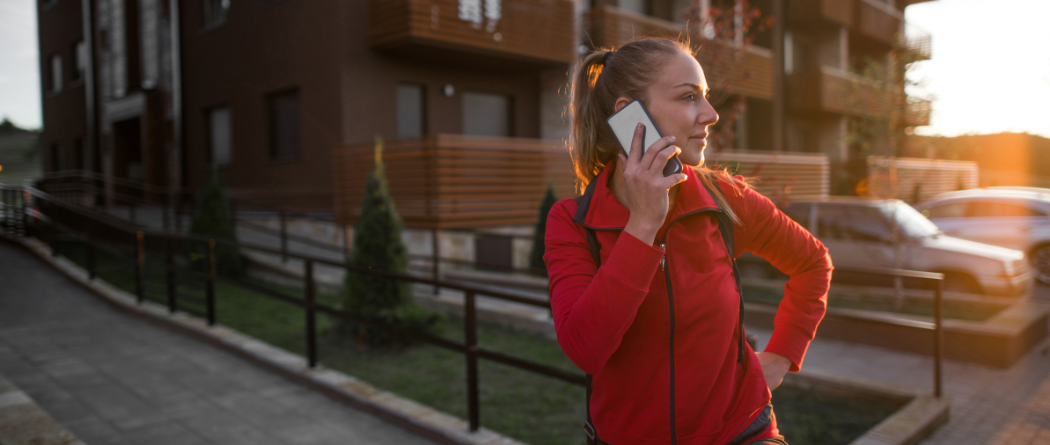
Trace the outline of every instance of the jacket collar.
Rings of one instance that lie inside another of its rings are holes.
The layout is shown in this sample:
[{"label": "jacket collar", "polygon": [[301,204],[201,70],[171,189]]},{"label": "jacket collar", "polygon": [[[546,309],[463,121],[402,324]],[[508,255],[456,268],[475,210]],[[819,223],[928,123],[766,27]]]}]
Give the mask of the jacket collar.
[{"label": "jacket collar", "polygon": [[[610,184],[618,158],[613,158],[587,187],[579,202],[579,206],[573,220],[589,228],[601,230],[623,229],[628,221],[630,213],[628,209],[614,197]],[[669,212],[670,220],[679,216],[700,210],[718,210],[720,207],[704,184],[700,180],[696,171],[687,166],[683,171],[687,176],[687,180],[681,184],[674,206]]]}]

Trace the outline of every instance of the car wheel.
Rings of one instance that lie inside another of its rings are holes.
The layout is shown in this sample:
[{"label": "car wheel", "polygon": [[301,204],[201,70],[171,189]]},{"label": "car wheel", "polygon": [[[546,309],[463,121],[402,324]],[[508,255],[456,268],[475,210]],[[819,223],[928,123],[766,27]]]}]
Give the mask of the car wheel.
[{"label": "car wheel", "polygon": [[945,277],[943,283],[943,291],[950,292],[974,294],[978,294],[982,293],[979,283],[969,275],[958,273],[945,273]]},{"label": "car wheel", "polygon": [[1039,281],[1045,284],[1050,284],[1050,245],[1044,245],[1035,249],[1030,256],[1032,265],[1032,273]]}]

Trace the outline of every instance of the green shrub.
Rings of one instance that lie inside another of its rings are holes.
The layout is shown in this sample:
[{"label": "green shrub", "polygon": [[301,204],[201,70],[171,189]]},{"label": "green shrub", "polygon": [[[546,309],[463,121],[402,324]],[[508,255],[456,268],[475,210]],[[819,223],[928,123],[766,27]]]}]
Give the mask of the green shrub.
[{"label": "green shrub", "polygon": [[547,277],[547,272],[543,257],[545,250],[545,246],[544,242],[546,222],[551,209],[557,200],[552,183],[549,183],[545,196],[539,208],[538,220],[535,227],[533,244],[530,254],[529,266],[532,271],[543,276]]},{"label": "green shrub", "polygon": [[[353,247],[349,260],[350,265],[399,274],[408,274],[407,250],[402,241],[401,235],[403,225],[390,196],[382,156],[382,140],[377,137],[376,146],[375,167],[368,177],[362,202],[361,217],[354,229]],[[411,283],[377,275],[348,271],[344,280],[343,299],[347,310],[365,318],[421,331],[429,330],[443,318],[443,314],[419,307],[414,302]],[[397,348],[414,343],[410,337],[361,323],[345,322],[342,327],[346,333],[353,336],[359,344]]]},{"label": "green shrub", "polygon": [[[229,198],[219,179],[218,166],[213,164],[210,182],[198,192],[195,209],[189,230],[189,234],[236,242],[237,238]],[[242,274],[244,269],[244,263],[237,248],[216,242],[214,251],[216,264],[216,272],[221,275],[234,277]],[[197,270],[205,270],[207,262],[206,253],[207,246],[202,242],[187,241],[187,253],[192,267]]]}]

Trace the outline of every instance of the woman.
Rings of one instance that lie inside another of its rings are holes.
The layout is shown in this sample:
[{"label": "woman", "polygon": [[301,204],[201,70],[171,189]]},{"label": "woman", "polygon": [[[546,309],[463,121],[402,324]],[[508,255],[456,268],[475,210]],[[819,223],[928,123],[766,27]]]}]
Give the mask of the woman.
[{"label": "woman", "polygon": [[[573,80],[569,110],[573,115],[571,151],[582,198],[560,200],[549,213],[545,242],[553,317],[560,345],[577,366],[594,377],[589,410],[600,444],[695,444],[759,443],[786,444],[771,413],[770,396],[788,371],[798,371],[824,311],[832,267],[824,246],[739,178],[701,167],[708,129],[719,117],[706,98],[708,88],[704,73],[687,44],[663,39],[644,39],[631,42],[616,50],[591,53],[582,61]],[[768,346],[757,354],[743,342],[742,305],[733,258],[751,250],[790,276]],[[629,157],[623,154],[605,119],[635,98],[642,101],[665,136],[642,153],[642,128],[637,130]],[[676,154],[686,167],[682,173],[663,177],[663,165]]]}]

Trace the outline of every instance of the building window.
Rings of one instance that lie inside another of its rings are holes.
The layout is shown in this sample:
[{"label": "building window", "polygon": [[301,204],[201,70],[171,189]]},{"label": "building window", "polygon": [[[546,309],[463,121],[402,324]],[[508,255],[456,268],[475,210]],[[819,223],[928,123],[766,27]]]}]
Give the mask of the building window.
[{"label": "building window", "polygon": [[225,107],[217,107],[211,109],[207,112],[208,120],[208,129],[210,153],[212,162],[220,166],[224,166],[230,163],[232,155],[232,137],[230,111]]},{"label": "building window", "polygon": [[424,90],[422,85],[408,84],[399,84],[396,91],[397,111],[397,131],[398,137],[417,137],[422,136],[425,132],[424,97]]},{"label": "building window", "polygon": [[63,164],[61,157],[61,149],[59,143],[52,143],[51,148],[50,158],[50,163],[51,171],[54,172],[61,171]]},{"label": "building window", "polygon": [[300,100],[298,90],[293,90],[272,95],[268,98],[270,142],[270,154],[272,160],[296,159],[300,157]]},{"label": "building window", "polygon": [[50,60],[51,80],[51,93],[59,93],[62,89],[62,82],[63,78],[62,73],[62,57],[56,54],[51,56]]},{"label": "building window", "polygon": [[215,26],[225,22],[227,13],[230,5],[230,0],[202,0],[202,17],[203,27]]},{"label": "building window", "polygon": [[79,81],[83,79],[87,68],[87,49],[83,39],[75,43],[73,47],[73,52],[75,64],[74,65],[73,75],[71,80],[75,81]]},{"label": "building window", "polygon": [[462,96],[463,106],[463,133],[470,135],[495,136],[511,136],[511,101],[509,96],[482,92],[465,91]]}]

